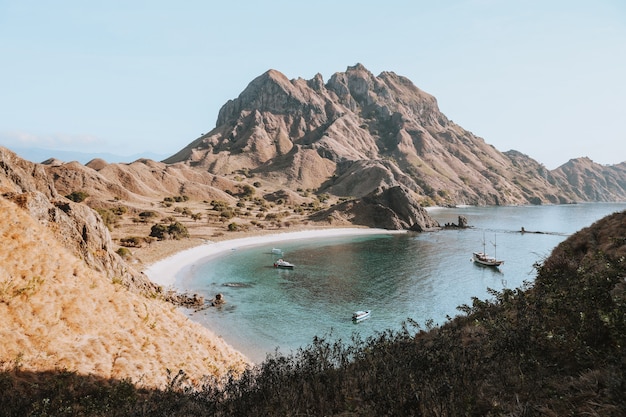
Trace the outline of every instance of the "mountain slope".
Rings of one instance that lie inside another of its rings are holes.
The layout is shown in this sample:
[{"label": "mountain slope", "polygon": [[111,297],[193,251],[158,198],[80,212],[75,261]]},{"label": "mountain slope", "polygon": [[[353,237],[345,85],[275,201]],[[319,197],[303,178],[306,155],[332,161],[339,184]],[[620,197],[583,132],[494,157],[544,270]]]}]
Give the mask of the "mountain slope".
[{"label": "mountain slope", "polygon": [[[308,188],[344,197],[362,197],[379,188],[402,185],[421,195],[423,204],[519,204],[564,203],[589,198],[589,194],[581,195],[570,188],[564,188],[544,166],[517,152],[502,153],[478,137],[452,122],[440,112],[435,98],[419,89],[407,78],[386,71],[376,77],[358,63],[344,72],[334,74],[325,85],[320,74],[309,80],[290,80],[278,71],[270,70],[253,80],[236,99],[228,101],[220,110],[216,127],[163,162],[170,163],[183,162],[222,176],[243,170],[290,188]],[[616,199],[618,195],[610,194],[606,199]]]},{"label": "mountain slope", "polygon": [[0,268],[0,315],[3,321],[0,331],[0,365],[16,364],[20,369],[41,371],[64,369],[84,374],[93,374],[106,378],[130,378],[137,383],[152,386],[164,386],[167,376],[166,369],[184,369],[193,380],[198,381],[205,375],[223,375],[230,369],[242,369],[245,360],[221,340],[200,325],[191,322],[171,304],[131,293],[119,284],[113,283],[106,275],[93,270],[58,243],[53,235],[16,205],[2,198],[0,202],[0,210],[4,220],[0,224],[1,249],[3,262]]},{"label": "mountain slope", "polygon": [[562,189],[576,196],[578,200],[587,201],[605,201],[626,200],[626,162],[616,165],[606,166],[595,163],[588,158],[577,158],[570,161],[554,170],[553,174],[556,184]]},{"label": "mountain slope", "polygon": [[171,304],[158,297],[159,288],[126,265],[114,252],[108,231],[97,214],[85,205],[74,203],[60,196],[43,166],[25,161],[6,149],[0,149],[0,212],[3,220],[0,224],[0,315],[2,322],[0,329],[0,369],[12,368],[31,371],[66,370],[85,375],[91,374],[104,378],[129,378],[140,385],[162,387],[168,382],[167,370],[184,370],[192,381],[199,382],[205,376],[224,376],[230,371],[241,371],[246,363],[245,359],[204,327],[189,320]]}]

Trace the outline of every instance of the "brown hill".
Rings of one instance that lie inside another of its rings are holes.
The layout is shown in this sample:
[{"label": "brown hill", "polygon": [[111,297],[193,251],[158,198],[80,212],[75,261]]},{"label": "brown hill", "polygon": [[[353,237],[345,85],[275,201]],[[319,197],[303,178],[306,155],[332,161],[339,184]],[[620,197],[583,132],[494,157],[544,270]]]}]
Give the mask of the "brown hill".
[{"label": "brown hill", "polygon": [[517,151],[500,152],[480,138],[458,126],[439,111],[435,98],[419,89],[409,80],[392,72],[384,72],[376,76],[359,64],[333,75],[326,84],[318,73],[312,80],[290,79],[276,70],[270,70],[253,80],[236,99],[228,101],[220,110],[216,127],[161,163],[144,159],[128,164],[109,164],[101,159],[94,159],[84,166],[50,159],[43,164],[62,195],[81,189],[91,195],[88,204],[92,207],[108,207],[111,201],[120,200],[135,210],[169,196],[182,195],[201,201],[222,200],[234,204],[245,186],[260,182],[264,195],[283,190],[317,195],[326,194],[337,199],[360,198],[380,189],[402,186],[414,193],[420,205],[448,205],[465,204],[488,205],[563,203],[583,201],[623,201],[626,196],[626,172],[624,165],[602,166],[585,158],[574,160],[551,172],[540,163]]},{"label": "brown hill", "polygon": [[439,227],[438,222],[432,218],[417,202],[414,193],[402,186],[394,186],[389,188],[380,188],[363,197],[339,203],[327,209],[311,215],[311,219],[321,221],[325,220],[332,224],[350,224],[392,230],[410,230],[420,232]]},{"label": "brown hill", "polygon": [[[107,228],[100,217],[87,206],[73,203],[57,191],[53,178],[64,178],[55,174],[56,164],[51,172],[47,171],[50,167],[23,160],[11,151],[0,147],[0,193],[3,198],[13,202],[26,211],[38,222],[49,229],[66,248],[85,261],[88,266],[101,272],[111,279],[115,278],[120,280],[129,288],[148,294],[153,294],[159,289],[137,271],[127,265],[114,252],[114,246]],[[60,165],[68,168],[62,172],[69,177],[86,168],[76,162]],[[119,185],[110,184],[113,189],[120,189]],[[97,189],[95,185],[89,189],[92,193]],[[97,186],[101,186],[102,182],[96,182]],[[73,191],[81,189],[74,187]]]},{"label": "brown hill", "polygon": [[[167,370],[184,370],[192,381],[198,382],[205,376],[222,376],[231,370],[240,371],[245,365],[245,359],[208,330],[190,321],[172,305],[160,299],[156,287],[127,265],[114,252],[110,236],[100,217],[86,205],[74,203],[60,196],[43,166],[22,160],[6,149],[0,149],[0,210],[3,220],[0,224],[0,260],[0,315],[3,321],[0,327],[0,366],[32,371],[64,370],[110,378],[129,378],[140,385],[163,386],[168,380]],[[139,291],[127,291],[129,287]],[[153,296],[145,297],[147,291]],[[78,173],[83,168],[75,167]]]},{"label": "brown hill", "polygon": [[[435,98],[416,87],[406,78],[386,71],[376,77],[358,63],[342,73],[335,73],[325,85],[319,74],[310,80],[290,80],[278,71],[270,70],[253,80],[237,99],[228,101],[220,111],[215,129],[197,139],[164,162],[169,163],[184,162],[219,175],[227,175],[241,169],[289,188],[309,188],[343,197],[362,197],[381,187],[404,186],[421,196],[421,204],[534,204],[597,200],[591,195],[578,193],[565,183],[557,181],[561,173],[552,173],[539,163],[518,152],[500,152],[480,138],[458,126],[440,112]],[[597,190],[610,200],[621,199],[624,192],[623,186],[618,192],[611,188]]]},{"label": "brown hill", "polygon": [[[99,209],[116,209],[120,204],[135,214],[160,208],[162,199],[182,195],[196,202],[223,201],[230,205],[243,204],[241,200],[252,198],[245,189],[256,188],[265,197],[289,190],[293,195],[287,200],[302,222],[307,216],[301,207],[327,208],[318,206],[316,197],[324,196],[329,206],[339,201],[354,200],[350,204],[334,207],[332,219],[343,224],[359,218],[361,223],[374,226],[411,223],[373,219],[373,212],[357,201],[371,193],[396,187],[408,190],[419,205],[494,204],[557,204],[581,201],[613,201],[626,199],[626,174],[623,166],[604,167],[590,161],[567,164],[553,171],[518,151],[500,152],[480,138],[455,124],[439,111],[435,98],[414,86],[410,80],[386,71],[376,77],[359,63],[342,73],[335,73],[325,85],[319,74],[311,80],[290,80],[278,71],[270,70],[253,80],[236,99],[228,101],[220,110],[216,128],[196,140],[162,163],[144,159],[127,164],[109,164],[98,158],[84,166],[75,162],[46,161],[45,170],[63,196],[79,190],[89,195],[86,204]],[[250,219],[237,218],[232,221],[250,228]],[[308,216],[310,221],[319,221],[324,215]],[[429,218],[420,228],[428,228]]]},{"label": "brown hill", "polygon": [[109,164],[96,160],[92,161],[85,166],[77,162],[73,162],[45,166],[45,170],[54,180],[55,187],[63,196],[77,190],[85,190],[93,200],[97,199],[105,201],[113,198],[127,202],[144,202],[169,196],[184,194],[199,200],[223,199],[228,200],[232,198],[224,190],[236,191],[238,187],[236,183],[201,170],[193,169],[183,164],[167,165],[163,163],[145,159],[141,159],[128,164],[121,163]]},{"label": "brown hill", "polygon": [[626,201],[626,162],[617,165],[607,166],[595,163],[588,158],[579,158],[573,159],[553,171],[553,175],[556,183],[560,188],[575,196],[579,201],[613,201],[617,200]]}]

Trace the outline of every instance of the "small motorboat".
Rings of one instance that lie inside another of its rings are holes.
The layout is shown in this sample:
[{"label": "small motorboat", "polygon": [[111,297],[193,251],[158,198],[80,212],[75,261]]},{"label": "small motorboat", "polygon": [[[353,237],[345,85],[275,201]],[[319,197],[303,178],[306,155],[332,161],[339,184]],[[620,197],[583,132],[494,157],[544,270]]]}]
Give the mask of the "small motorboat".
[{"label": "small motorboat", "polygon": [[368,310],[364,310],[366,311],[358,311],[354,312],[352,316],[352,320],[356,323],[366,319],[370,317],[371,312]]},{"label": "small motorboat", "polygon": [[271,253],[275,255],[282,255],[283,252],[282,249],[278,248],[272,248]]},{"label": "small motorboat", "polygon": [[281,258],[282,259],[278,259],[274,264],[274,267],[276,268],[289,269],[293,269],[295,265],[289,262],[288,262]]}]

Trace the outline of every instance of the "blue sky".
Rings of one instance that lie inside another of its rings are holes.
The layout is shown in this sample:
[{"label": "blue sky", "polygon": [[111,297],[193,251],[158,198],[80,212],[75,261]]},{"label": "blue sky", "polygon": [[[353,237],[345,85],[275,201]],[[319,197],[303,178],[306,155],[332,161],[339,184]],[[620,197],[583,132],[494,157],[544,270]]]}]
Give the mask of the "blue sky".
[{"label": "blue sky", "polygon": [[449,118],[502,151],[517,149],[553,169],[573,158],[585,156],[605,165],[626,161],[626,4],[623,0],[568,1],[562,0],[368,1],[233,1],[213,2],[189,0],[165,1],[0,0],[0,144],[12,148],[41,148],[130,155],[149,151],[169,156],[214,127],[220,106],[237,96],[255,77],[273,68],[289,77],[310,79],[319,72],[327,82],[331,75],[359,62],[376,75],[387,70],[409,78],[417,87],[437,97],[440,109]]}]

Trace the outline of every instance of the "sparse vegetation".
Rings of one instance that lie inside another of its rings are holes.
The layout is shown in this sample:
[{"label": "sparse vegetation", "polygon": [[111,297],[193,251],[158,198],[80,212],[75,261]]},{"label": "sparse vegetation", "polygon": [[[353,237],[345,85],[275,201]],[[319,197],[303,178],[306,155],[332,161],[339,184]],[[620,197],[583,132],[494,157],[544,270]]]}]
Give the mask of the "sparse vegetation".
[{"label": "sparse vegetation", "polygon": [[116,253],[121,257],[125,259],[127,259],[131,257],[132,256],[132,252],[127,248],[125,247],[121,247],[117,249]]},{"label": "sparse vegetation", "polygon": [[145,238],[134,236],[130,236],[132,237],[128,237],[122,238],[120,240],[120,245],[127,247],[137,248],[142,247],[145,242]]},{"label": "sparse vegetation", "polygon": [[152,226],[151,231],[149,236],[156,238],[160,240],[171,239],[179,239],[189,237],[189,233],[187,229],[184,225],[179,222],[175,222],[168,225],[160,224],[156,224]]},{"label": "sparse vegetation", "polygon": [[163,201],[166,202],[185,202],[189,200],[189,197],[185,195],[179,195],[177,196],[165,197]]},{"label": "sparse vegetation", "polygon": [[65,196],[65,197],[74,202],[75,202],[79,203],[84,201],[85,199],[89,197],[89,194],[83,191],[73,191],[73,192]]},{"label": "sparse vegetation", "polygon": [[103,221],[106,227],[110,230],[119,222],[120,216],[119,214],[120,210],[114,209],[96,208],[95,211],[99,214]]},{"label": "sparse vegetation", "polygon": [[626,301],[626,213],[618,213],[602,221],[602,226],[583,230],[562,243],[542,265],[538,265],[536,282],[517,289],[490,290],[492,300],[473,299],[472,304],[458,307],[465,314],[435,328],[430,321],[421,325],[409,319],[401,331],[386,331],[364,340],[355,335],[349,343],[332,340],[330,336],[316,337],[309,346],[289,355],[272,354],[261,364],[236,377],[213,380],[202,386],[191,387],[185,372],[167,372],[168,386],[162,390],[139,390],[129,380],[106,381],[62,371],[36,375],[38,384],[30,384],[25,373],[8,364],[0,375],[0,399],[5,415],[41,415],[44,409],[49,415],[82,415],[87,409],[99,415],[140,415],[163,416],[210,415],[352,415],[365,416],[398,415],[443,416],[474,415],[587,415],[620,416],[626,413],[625,385]]}]

